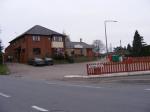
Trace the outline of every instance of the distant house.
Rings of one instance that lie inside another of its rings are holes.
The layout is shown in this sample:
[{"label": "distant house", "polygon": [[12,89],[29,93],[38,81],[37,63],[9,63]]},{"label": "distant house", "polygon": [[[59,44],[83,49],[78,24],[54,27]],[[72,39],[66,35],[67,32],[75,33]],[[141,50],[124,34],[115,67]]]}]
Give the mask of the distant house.
[{"label": "distant house", "polygon": [[27,63],[27,62],[30,58],[37,57],[42,57],[40,58],[47,57],[51,57],[58,54],[59,53],[64,54],[65,48],[65,35],[61,34],[46,28],[38,25],[37,25],[33,27],[32,28],[25,32],[21,35],[17,37],[8,43],[10,43],[10,44],[5,50],[5,56],[12,59],[12,61],[23,63]]},{"label": "distant house", "polygon": [[80,41],[81,42],[66,42],[66,51],[69,56],[73,55],[78,56],[85,56],[89,57],[93,56],[93,46],[88,44],[84,42],[83,43],[81,38]]}]

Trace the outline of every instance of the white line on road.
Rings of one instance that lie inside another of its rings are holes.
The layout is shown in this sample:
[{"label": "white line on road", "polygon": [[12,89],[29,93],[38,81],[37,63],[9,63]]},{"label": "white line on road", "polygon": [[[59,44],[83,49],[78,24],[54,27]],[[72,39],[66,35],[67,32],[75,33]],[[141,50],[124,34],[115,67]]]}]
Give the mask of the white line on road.
[{"label": "white line on road", "polygon": [[150,89],[145,89],[143,90],[150,91]]},{"label": "white line on road", "polygon": [[67,86],[70,87],[74,87],[87,88],[99,89],[103,87],[96,86],[92,86],[80,85],[67,84],[63,84],[55,83],[46,82],[47,84],[52,85]]},{"label": "white line on road", "polygon": [[7,98],[8,98],[12,97],[3,93],[0,93],[0,96]]},{"label": "white line on road", "polygon": [[43,112],[47,112],[49,110],[36,106],[32,106],[32,108],[38,111]]}]

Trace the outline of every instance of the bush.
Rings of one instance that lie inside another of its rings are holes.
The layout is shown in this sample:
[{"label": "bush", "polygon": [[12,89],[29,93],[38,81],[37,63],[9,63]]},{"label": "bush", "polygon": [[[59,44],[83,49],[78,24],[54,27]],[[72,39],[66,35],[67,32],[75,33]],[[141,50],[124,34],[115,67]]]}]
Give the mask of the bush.
[{"label": "bush", "polygon": [[64,60],[64,55],[60,54],[56,54],[58,55],[53,55],[53,59],[58,60]]},{"label": "bush", "polygon": [[74,63],[74,58],[72,56],[68,56],[67,59],[68,62],[70,63]]},{"label": "bush", "polygon": [[6,65],[4,64],[2,64],[4,65],[0,64],[0,75],[7,75],[9,70],[8,69]]}]

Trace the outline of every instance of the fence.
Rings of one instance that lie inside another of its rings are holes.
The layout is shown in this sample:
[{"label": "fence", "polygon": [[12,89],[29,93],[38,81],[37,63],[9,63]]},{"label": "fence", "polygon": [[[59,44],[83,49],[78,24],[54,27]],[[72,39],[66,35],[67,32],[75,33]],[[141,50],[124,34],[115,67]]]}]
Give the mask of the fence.
[{"label": "fence", "polygon": [[96,75],[105,74],[112,73],[127,72],[141,71],[145,71],[150,70],[150,58],[148,57],[143,57],[141,58],[129,58],[122,62],[115,62],[99,63],[87,64],[87,74],[90,75]]}]

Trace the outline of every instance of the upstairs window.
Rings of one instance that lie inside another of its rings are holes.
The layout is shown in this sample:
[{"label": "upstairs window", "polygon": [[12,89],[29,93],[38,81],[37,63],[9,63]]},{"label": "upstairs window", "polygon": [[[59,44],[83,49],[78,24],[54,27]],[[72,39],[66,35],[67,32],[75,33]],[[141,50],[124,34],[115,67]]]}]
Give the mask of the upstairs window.
[{"label": "upstairs window", "polygon": [[52,40],[58,42],[62,42],[63,41],[62,37],[58,36],[53,36]]},{"label": "upstairs window", "polygon": [[32,36],[32,40],[35,41],[40,41],[40,36]]},{"label": "upstairs window", "polygon": [[39,48],[33,48],[33,54],[36,55],[40,55],[41,53],[41,49]]}]

